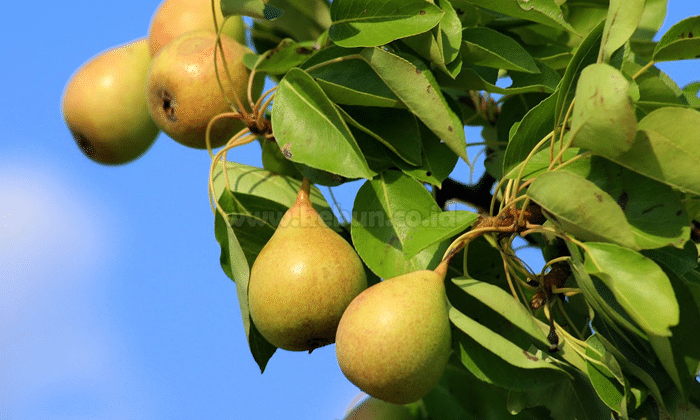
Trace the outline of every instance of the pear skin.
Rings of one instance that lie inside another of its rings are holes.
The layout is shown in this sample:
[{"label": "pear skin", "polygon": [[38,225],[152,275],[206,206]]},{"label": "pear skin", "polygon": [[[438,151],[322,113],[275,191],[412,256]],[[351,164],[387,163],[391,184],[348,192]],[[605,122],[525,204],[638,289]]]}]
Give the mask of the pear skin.
[{"label": "pear skin", "polygon": [[146,152],[155,141],[159,131],[149,115],[145,88],[150,61],[146,39],[141,39],[136,41],[104,51],[88,61],[73,74],[64,91],[62,102],[62,110],[63,116],[77,144],[86,156],[99,163],[111,165],[123,164],[134,160]]},{"label": "pear skin", "polygon": [[370,396],[365,398],[358,404],[348,411],[343,420],[415,420],[415,416],[413,416],[408,408],[402,405],[388,403]]},{"label": "pear skin", "polygon": [[[231,80],[227,78],[221,52],[217,52],[217,70],[214,63],[214,53],[216,46],[216,34],[208,31],[196,31],[187,33],[177,38],[162,48],[152,61],[147,83],[148,109],[153,119],[160,129],[177,142],[189,147],[202,149],[206,148],[205,134],[210,119],[223,112],[230,112],[231,109],[222,92],[216,77],[217,71],[227,97],[235,104],[235,96],[239,98],[243,104],[247,104],[247,88],[249,72],[243,63],[243,55],[248,51],[245,47],[226,35],[221,35],[221,41]],[[211,148],[220,147],[246,125],[242,121],[224,117],[214,124],[211,133]]]},{"label": "pear skin", "polygon": [[[165,0],[159,6],[152,18],[148,34],[148,40],[151,56],[155,56],[158,51],[174,39],[188,32],[203,30],[215,31],[214,19],[211,7],[211,0]],[[220,5],[220,0],[214,0],[217,17],[216,21],[219,26],[224,25],[222,32],[242,44],[246,43],[245,25],[240,16],[233,16],[224,21]]]},{"label": "pear skin", "polygon": [[347,378],[363,391],[374,397],[393,404],[405,404],[417,401],[428,393],[438,382],[447,364],[451,347],[451,330],[448,314],[449,307],[445,290],[444,281],[447,263],[440,265],[436,271],[424,270],[405,274],[375,284],[357,296],[347,308],[339,324],[336,337],[336,354],[341,369]]},{"label": "pear skin", "polygon": [[355,251],[349,243],[326,225],[321,217],[311,205],[308,180],[305,180],[294,204],[283,216],[276,231],[257,257],[251,270],[248,292],[250,314],[255,326],[268,341],[277,347],[292,351],[311,351],[334,341],[338,323],[345,309],[352,299],[367,287],[367,280],[363,265]]}]

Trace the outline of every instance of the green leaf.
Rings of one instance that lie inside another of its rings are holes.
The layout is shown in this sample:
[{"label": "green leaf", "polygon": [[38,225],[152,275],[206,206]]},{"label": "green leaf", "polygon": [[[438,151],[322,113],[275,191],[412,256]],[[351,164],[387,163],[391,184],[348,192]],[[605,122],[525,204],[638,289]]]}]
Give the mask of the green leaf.
[{"label": "green leaf", "polygon": [[508,173],[517,165],[524,161],[533,149],[543,138],[551,133],[554,128],[554,112],[558,97],[555,94],[542,101],[528,112],[517,126],[512,134],[505,153],[503,164],[503,173]]},{"label": "green leaf", "polygon": [[620,367],[615,359],[605,348],[598,335],[593,335],[586,340],[587,345],[586,354],[590,359],[586,362],[587,373],[593,387],[598,395],[605,404],[618,413],[623,410],[622,405],[625,404],[624,397],[624,378]]},{"label": "green leaf", "polygon": [[503,336],[491,330],[454,308],[450,308],[449,313],[450,321],[463,333],[456,336],[461,361],[474,375],[486,382],[510,389],[521,390],[532,388],[542,387],[567,375],[566,371],[554,364],[548,355],[539,350],[533,353],[521,348]]},{"label": "green leaf", "polygon": [[283,10],[275,7],[266,5],[263,0],[220,0],[222,13],[224,17],[235,15],[249,16],[254,18],[272,20],[282,15]]},{"label": "green leaf", "polygon": [[257,71],[275,75],[280,75],[301,64],[317,51],[315,47],[315,42],[309,41],[298,43],[286,37],[276,48],[268,50],[259,57],[254,67]]},{"label": "green leaf", "polygon": [[272,126],[278,144],[288,159],[349,178],[372,178],[375,174],[369,167],[352,134],[337,109],[314,80],[302,70],[295,68],[290,70],[278,86],[272,110]]},{"label": "green leaf", "polygon": [[468,211],[442,211],[444,212],[431,214],[429,219],[422,220],[420,224],[411,228],[404,244],[403,251],[406,258],[411,258],[419,252],[431,245],[440,243],[464,231],[478,219],[478,215]]},{"label": "green leaf", "polygon": [[597,55],[600,48],[604,26],[602,21],[590,31],[576,49],[574,56],[569,63],[557,89],[556,98],[556,104],[554,108],[554,123],[552,127],[562,125],[570,103],[574,96],[578,78],[583,69],[589,65],[596,63]]},{"label": "green leaf", "polygon": [[645,0],[610,0],[610,4],[608,8],[598,62],[609,62],[610,58],[615,51],[627,42],[634,33],[642,17],[645,5]]},{"label": "green leaf", "polygon": [[487,306],[497,314],[503,317],[509,322],[512,327],[516,327],[530,336],[539,348],[548,349],[550,345],[545,334],[538,325],[536,320],[523,305],[520,301],[515,300],[513,296],[498,286],[481,281],[466,277],[452,279],[452,282],[464,292],[477,299],[483,304]]},{"label": "green leaf", "polygon": [[519,44],[512,38],[494,30],[484,27],[475,27],[473,28],[465,28],[462,33],[463,44],[461,50],[463,61],[477,65],[501,69],[512,70],[529,73],[539,73],[539,70],[530,54]]},{"label": "green leaf", "polygon": [[372,47],[386,44],[394,40],[424,32],[436,26],[441,19],[444,13],[441,9],[432,3],[425,0],[388,0],[380,2],[353,0],[334,0],[331,5],[331,16],[333,23],[329,30],[329,36],[335,44],[345,47]]},{"label": "green leaf", "polygon": [[421,148],[421,137],[418,123],[414,115],[402,109],[349,106],[339,108],[348,123],[364,132],[380,142],[403,160],[409,164],[417,166],[422,163]]},{"label": "green leaf", "polygon": [[582,240],[612,242],[628,248],[636,249],[637,245],[631,228],[627,222],[623,212],[614,199],[593,183],[578,175],[567,171],[555,171],[540,175],[532,183],[527,191],[527,195],[545,209],[545,214],[551,222],[566,232]]},{"label": "green leaf", "polygon": [[464,0],[467,2],[488,10],[491,10],[510,17],[522,19],[540,23],[558,29],[563,29],[573,33],[577,33],[572,26],[564,20],[563,13],[557,2],[551,0]]},{"label": "green leaf", "polygon": [[401,171],[417,180],[439,187],[453,170],[458,160],[458,156],[452,152],[446,144],[442,143],[438,137],[423,124],[419,122],[419,128],[422,142],[421,147],[421,166],[410,166],[402,159],[396,158],[392,155],[389,156],[394,165],[398,167]]},{"label": "green leaf", "polygon": [[[595,156],[588,161],[589,166],[585,173],[578,172],[613,197],[622,210],[633,231],[637,245],[639,249],[648,249],[672,246],[681,249],[688,240],[690,228],[687,221],[688,217],[678,193],[669,186],[638,174],[599,156]],[[579,162],[579,166],[566,166],[567,170],[576,169],[583,169],[583,162]]]},{"label": "green leaf", "polygon": [[605,156],[616,156],[629,150],[635,138],[637,125],[633,102],[628,93],[630,87],[628,81],[620,71],[607,64],[602,63],[591,65],[584,68],[578,80],[576,92],[576,100],[571,118],[572,146],[584,148]]},{"label": "green leaf", "polygon": [[421,64],[419,68],[410,61],[379,48],[367,48],[362,51],[361,55],[383,81],[406,106],[414,114],[460,157],[468,163],[465,134],[460,119],[447,103],[438,85],[429,69]]},{"label": "green leaf", "polygon": [[552,420],[594,420],[611,419],[610,409],[598,398],[588,378],[580,372],[572,372],[573,379],[564,379],[551,384],[545,387],[536,387],[518,392],[510,391],[508,398],[508,408],[511,413],[520,413],[524,408],[531,407],[544,406],[548,408]]},{"label": "green leaf", "polygon": [[657,62],[662,61],[671,61],[689,59],[694,59],[700,57],[700,16],[695,16],[684,19],[672,26],[660,39],[654,51],[653,60]]},{"label": "green leaf", "polygon": [[[247,288],[250,274],[250,268],[236,235],[229,221],[217,212],[215,219],[215,235],[222,249],[221,261],[223,270],[235,281],[240,310],[246,335],[252,355],[263,373],[267,363],[277,349],[265,340],[257,331],[251,320],[248,304]],[[229,194],[222,194],[223,206]]]},{"label": "green leaf", "polygon": [[430,220],[432,214],[440,213],[441,211],[428,191],[417,181],[397,171],[387,170],[374,179],[366,182],[360,188],[355,198],[351,233],[357,252],[369,268],[380,277],[386,279],[417,270],[423,270],[437,266],[448,244],[433,244],[410,259],[404,257],[403,248],[413,227],[419,225],[425,220]]},{"label": "green leaf", "polygon": [[698,267],[698,249],[692,241],[687,241],[685,245],[682,249],[671,247],[666,247],[657,249],[645,250],[643,254],[679,276],[682,276]]},{"label": "green leaf", "polygon": [[461,60],[458,60],[462,38],[462,26],[458,16],[449,0],[444,0],[439,4],[445,13],[437,26],[428,31],[402,39],[409,47],[428,60],[446,74],[452,77],[456,76],[461,69]]},{"label": "green leaf", "polygon": [[677,325],[679,321],[679,308],[673,288],[668,277],[653,261],[634,251],[612,244],[588,242],[585,248],[586,255],[584,264],[587,272],[603,281],[612,292],[619,303],[631,317],[650,336],[670,337],[671,333],[670,327]]},{"label": "green leaf", "polygon": [[635,141],[629,151],[621,155],[610,159],[634,171],[684,191],[690,192],[696,195],[700,195],[700,164],[700,112],[690,109],[671,107],[666,107],[655,110],[642,119],[638,125],[638,131]]},{"label": "green leaf", "polygon": [[331,46],[320,51],[304,63],[301,68],[306,70],[318,83],[333,102],[340,104],[385,107],[404,107],[399,99],[392,91],[372,69],[359,55],[360,49],[346,49],[335,46]]}]

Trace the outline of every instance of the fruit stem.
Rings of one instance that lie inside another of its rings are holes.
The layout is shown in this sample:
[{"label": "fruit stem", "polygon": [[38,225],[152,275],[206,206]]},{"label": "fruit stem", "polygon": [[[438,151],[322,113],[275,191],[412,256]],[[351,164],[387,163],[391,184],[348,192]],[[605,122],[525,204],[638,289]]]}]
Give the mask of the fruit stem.
[{"label": "fruit stem", "polygon": [[308,178],[304,177],[302,181],[302,184],[297,196],[295,203],[297,205],[304,203],[310,204],[310,182]]}]

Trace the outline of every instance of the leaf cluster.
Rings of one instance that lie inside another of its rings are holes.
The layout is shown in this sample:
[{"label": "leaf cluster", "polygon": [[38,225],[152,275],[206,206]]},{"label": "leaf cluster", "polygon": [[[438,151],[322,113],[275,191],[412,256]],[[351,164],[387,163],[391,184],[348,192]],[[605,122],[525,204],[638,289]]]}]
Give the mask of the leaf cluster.
[{"label": "leaf cluster", "polygon": [[[339,222],[316,186],[312,199],[327,223],[352,243],[374,281],[436,266],[457,244],[466,246],[449,268],[447,286],[453,332],[453,357],[440,385],[420,402],[422,412],[442,419],[652,419],[700,417],[700,388],[696,379],[700,370],[700,273],[697,243],[691,240],[691,225],[700,218],[700,82],[681,87],[655,66],[656,62],[695,59],[700,55],[700,16],[677,22],[658,42],[652,41],[664,18],[666,0],[487,0],[392,0],[376,1],[220,0],[224,14],[255,17],[251,35],[258,54],[247,58],[252,70],[277,82],[269,113],[271,135],[260,140],[264,169],[231,162],[217,162],[212,178],[218,208],[215,228],[223,269],[235,282],[251,351],[262,371],[275,350],[256,330],[247,309],[248,269],[293,200],[304,176],[316,184],[333,187],[352,180],[362,180],[347,221]],[[459,158],[473,168],[466,150],[474,144],[486,155],[484,182],[476,190],[450,179]],[[516,256],[512,241],[520,235],[547,261],[536,273]],[[452,199],[476,204],[484,212],[445,210],[443,203]],[[466,140],[465,126],[481,127],[483,139],[471,143]],[[541,211],[541,219],[527,216]]]}]

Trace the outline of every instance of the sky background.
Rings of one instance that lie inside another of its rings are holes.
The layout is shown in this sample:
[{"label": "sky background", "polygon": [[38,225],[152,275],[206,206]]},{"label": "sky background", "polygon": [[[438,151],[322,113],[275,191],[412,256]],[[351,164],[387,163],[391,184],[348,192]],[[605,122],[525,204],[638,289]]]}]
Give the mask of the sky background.
[{"label": "sky background", "polygon": [[[270,361],[263,376],[249,353],[233,284],[218,266],[220,249],[214,237],[212,216],[207,195],[207,179],[210,160],[206,152],[188,149],[161,135],[146,155],[129,165],[114,167],[101,166],[83,157],[62,120],[59,102],[65,85],[72,73],[89,58],[106,49],[145,36],[158,0],[107,2],[68,0],[61,2],[32,2],[29,9],[14,1],[4,6],[0,21],[6,35],[0,39],[3,62],[0,69],[2,139],[0,143],[0,420],[52,419],[339,419],[360,391],[345,379],[336,363],[333,345],[318,349],[312,355],[279,350]],[[669,11],[662,33],[673,23],[700,12],[700,2],[693,0],[669,0]],[[697,60],[662,66],[681,86],[700,78],[700,66]],[[253,143],[229,154],[230,159],[260,167],[259,147]],[[341,209],[350,211],[359,182],[337,189]],[[468,180],[468,168],[460,164],[455,178]],[[470,133],[472,141],[479,141],[478,132]]]}]

